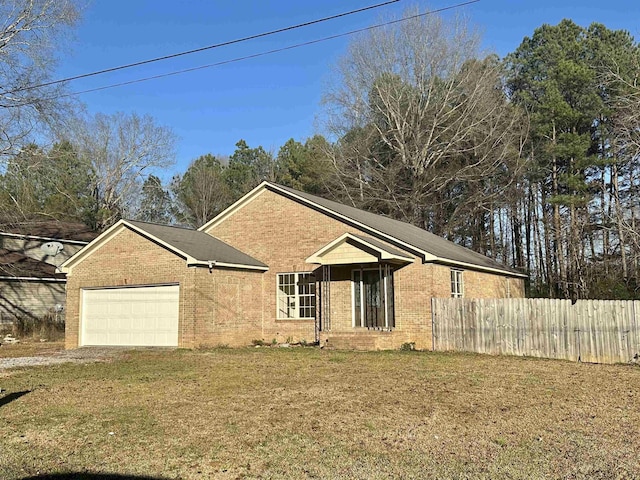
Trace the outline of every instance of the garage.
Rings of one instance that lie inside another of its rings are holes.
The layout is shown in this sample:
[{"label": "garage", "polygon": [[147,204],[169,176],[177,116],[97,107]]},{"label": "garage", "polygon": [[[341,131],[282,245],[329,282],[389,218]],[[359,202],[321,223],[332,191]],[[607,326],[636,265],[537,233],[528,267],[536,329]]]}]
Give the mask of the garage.
[{"label": "garage", "polygon": [[[191,348],[220,345],[240,346],[249,343],[251,338],[262,338],[262,319],[261,302],[252,302],[247,299],[259,299],[263,292],[263,273],[268,270],[268,266],[212,236],[200,231],[122,219],[65,262],[59,267],[66,275],[66,305],[65,348],[85,346],[154,346]],[[225,297],[224,292],[231,289],[239,293],[235,302]]]},{"label": "garage", "polygon": [[135,287],[95,289],[82,289],[81,326],[80,345],[88,346],[178,346],[179,300],[179,285],[156,285]]}]

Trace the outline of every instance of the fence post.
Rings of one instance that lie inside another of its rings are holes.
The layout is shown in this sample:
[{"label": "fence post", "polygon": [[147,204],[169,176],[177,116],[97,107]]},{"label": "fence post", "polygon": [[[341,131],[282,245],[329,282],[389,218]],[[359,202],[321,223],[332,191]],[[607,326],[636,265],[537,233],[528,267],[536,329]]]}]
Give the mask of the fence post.
[{"label": "fence post", "polygon": [[630,334],[633,339],[632,350],[629,352],[632,357],[631,360],[640,361],[639,354],[640,356],[640,332],[638,326],[638,322],[636,316],[636,301],[633,301],[632,306],[632,322],[630,326],[631,331]]},{"label": "fence post", "polygon": [[432,327],[432,351],[435,351],[436,341],[435,342],[436,328],[435,326],[436,322],[436,301],[435,297],[432,297],[431,301],[431,305]]}]

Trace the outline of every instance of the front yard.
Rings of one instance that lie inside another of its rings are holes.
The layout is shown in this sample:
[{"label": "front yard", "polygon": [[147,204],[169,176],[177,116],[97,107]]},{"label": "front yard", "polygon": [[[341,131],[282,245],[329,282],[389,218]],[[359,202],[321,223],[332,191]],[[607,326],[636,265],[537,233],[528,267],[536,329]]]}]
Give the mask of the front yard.
[{"label": "front yard", "polygon": [[250,348],[201,351],[133,351],[109,363],[69,364],[0,372],[0,422],[0,479],[17,479],[40,473],[65,472],[93,472],[149,475],[155,478],[545,478],[640,478],[640,367],[622,365],[607,366],[518,358],[415,352],[355,353],[304,348],[290,349]]}]

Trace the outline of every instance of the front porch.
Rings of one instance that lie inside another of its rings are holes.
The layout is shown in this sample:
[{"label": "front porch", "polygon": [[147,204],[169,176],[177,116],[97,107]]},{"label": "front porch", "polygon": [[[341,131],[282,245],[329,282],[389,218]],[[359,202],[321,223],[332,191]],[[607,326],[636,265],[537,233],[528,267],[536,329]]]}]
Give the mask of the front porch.
[{"label": "front porch", "polygon": [[413,258],[374,239],[352,234],[345,234],[327,245],[311,256],[306,261],[320,266],[314,272],[316,288],[316,339],[321,345],[330,344],[339,348],[376,349],[395,348],[396,341],[393,334],[396,327],[394,272],[412,263]]}]

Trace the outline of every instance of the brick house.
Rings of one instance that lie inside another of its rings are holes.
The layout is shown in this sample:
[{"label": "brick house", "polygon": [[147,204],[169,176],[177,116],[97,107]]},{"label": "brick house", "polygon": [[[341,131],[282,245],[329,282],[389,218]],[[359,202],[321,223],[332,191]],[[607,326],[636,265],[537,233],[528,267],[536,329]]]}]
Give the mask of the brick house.
[{"label": "brick house", "polygon": [[238,346],[249,345],[253,341],[315,341],[338,348],[391,349],[415,342],[416,348],[427,349],[432,347],[431,298],[457,296],[480,298],[523,297],[525,276],[492,260],[411,225],[265,181],[198,230],[194,230],[121,220],[62,266],[67,275],[67,349],[83,345],[160,345],[190,347],[223,345]]}]

